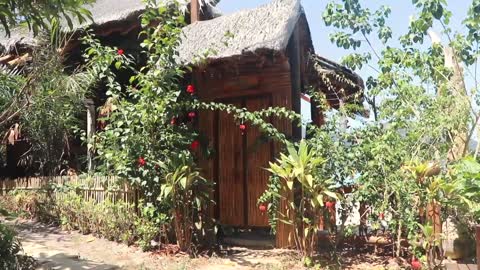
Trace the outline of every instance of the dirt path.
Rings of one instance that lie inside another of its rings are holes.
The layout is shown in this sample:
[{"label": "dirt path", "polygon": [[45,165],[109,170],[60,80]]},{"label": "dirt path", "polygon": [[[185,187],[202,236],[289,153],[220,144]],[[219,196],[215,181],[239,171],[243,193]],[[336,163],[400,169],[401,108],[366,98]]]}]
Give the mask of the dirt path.
[{"label": "dirt path", "polygon": [[96,238],[90,235],[82,235],[76,232],[65,232],[56,227],[48,226],[32,221],[17,220],[5,222],[15,227],[19,235],[25,254],[32,256],[39,261],[40,265],[38,269],[47,270],[110,270],[114,269],[131,270],[147,270],[151,269],[180,270],[186,269],[215,270],[232,269],[236,270],[259,269],[270,269],[274,270],[287,269],[291,270],[295,269],[289,251],[275,250],[254,250],[243,248],[235,248],[228,250],[228,255],[220,257],[191,259],[185,256],[168,257],[146,253],[135,247],[130,247],[103,239]]}]

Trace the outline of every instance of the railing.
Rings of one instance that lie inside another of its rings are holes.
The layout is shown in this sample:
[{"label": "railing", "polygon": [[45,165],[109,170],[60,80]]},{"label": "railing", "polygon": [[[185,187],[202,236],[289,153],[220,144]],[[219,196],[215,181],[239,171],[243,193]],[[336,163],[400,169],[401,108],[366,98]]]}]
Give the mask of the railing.
[{"label": "railing", "polygon": [[[129,203],[138,204],[138,191],[125,183],[121,183],[116,177],[94,176],[89,177],[69,176],[56,176],[54,177],[34,177],[11,179],[0,179],[0,195],[4,195],[13,190],[27,191],[50,190],[60,190],[67,187],[75,189],[78,195],[82,195],[85,200],[94,200],[98,203],[108,200],[113,202],[122,201]],[[62,196],[62,192],[56,192],[54,196]]]}]

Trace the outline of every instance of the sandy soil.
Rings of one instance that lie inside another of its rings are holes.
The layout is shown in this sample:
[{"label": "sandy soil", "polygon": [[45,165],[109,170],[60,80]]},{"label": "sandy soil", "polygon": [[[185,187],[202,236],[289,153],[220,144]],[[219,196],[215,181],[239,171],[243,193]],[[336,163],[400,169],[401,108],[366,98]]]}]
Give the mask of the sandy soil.
[{"label": "sandy soil", "polygon": [[25,254],[32,256],[39,261],[38,269],[45,270],[109,270],[113,269],[138,270],[158,269],[175,270],[187,269],[214,270],[232,269],[236,270],[257,269],[291,269],[302,269],[296,265],[291,251],[283,250],[256,250],[244,248],[230,248],[224,251],[225,255],[206,258],[198,258],[192,259],[185,255],[169,256],[163,256],[141,251],[140,249],[87,235],[82,235],[76,232],[67,232],[53,226],[48,226],[37,222],[17,219],[13,221],[5,221],[15,227],[22,243]]},{"label": "sandy soil", "polygon": [[[294,252],[290,250],[272,249],[263,250],[235,247],[226,247],[220,255],[207,258],[203,257],[192,259],[185,255],[166,256],[142,251],[136,247],[131,247],[89,235],[83,235],[76,232],[61,231],[58,227],[45,225],[34,221],[18,219],[12,220],[3,220],[0,216],[0,222],[4,222],[16,228],[26,255],[33,256],[39,263],[38,270],[110,270],[114,269],[129,270],[185,270],[189,269],[210,270],[245,270],[249,269],[262,270],[291,270],[304,269],[300,265],[299,260]],[[342,269],[356,270],[373,269],[400,269],[390,256],[380,256],[369,253],[360,253],[354,250],[341,253]],[[338,269],[340,268],[330,266],[319,269]],[[320,258],[323,262],[325,258]]]}]

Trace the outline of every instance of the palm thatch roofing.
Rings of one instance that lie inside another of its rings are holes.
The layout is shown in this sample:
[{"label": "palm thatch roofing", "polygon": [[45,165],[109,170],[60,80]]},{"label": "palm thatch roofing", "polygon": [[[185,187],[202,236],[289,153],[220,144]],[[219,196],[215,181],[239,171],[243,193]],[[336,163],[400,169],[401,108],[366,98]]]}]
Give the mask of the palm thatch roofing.
[{"label": "palm thatch roofing", "polygon": [[[100,27],[104,28],[121,24],[129,25],[137,22],[139,17],[145,10],[146,6],[143,0],[97,0],[97,1],[84,7],[91,12],[91,19],[87,19],[83,22],[72,18],[72,28],[69,27],[66,20],[62,20],[61,25],[66,32],[74,32],[82,29]],[[0,54],[15,53],[26,47],[32,47],[37,44],[37,40],[32,33],[26,27],[19,27],[11,30],[11,36],[7,36],[3,29],[0,29]],[[207,5],[205,9],[204,16],[208,18],[214,18],[221,15],[219,10],[215,6]]]},{"label": "palm thatch roofing", "polygon": [[[185,64],[193,64],[200,57],[210,62],[259,54],[263,52],[274,52],[285,53],[295,27],[300,26],[300,34],[304,44],[302,49],[312,55],[304,60],[307,67],[304,71],[307,73],[308,84],[321,89],[336,88],[335,94],[330,91],[327,95],[331,95],[348,99],[354,93],[363,90],[363,81],[359,76],[350,70],[336,63],[318,55],[315,55],[307,19],[299,0],[272,0],[272,2],[253,9],[243,10],[229,15],[219,16],[219,12],[213,6],[208,9],[209,17],[214,19],[196,22],[187,26],[183,30],[182,41],[178,49],[179,61]],[[73,30],[91,27],[110,27],[128,25],[138,21],[138,17],[145,9],[145,5],[142,0],[97,0],[94,4],[85,7],[92,13],[92,21],[81,23],[74,23]],[[5,49],[3,53],[14,53],[23,46],[31,46],[35,44],[36,40],[31,33],[25,30],[18,29],[13,31],[9,38],[0,32],[0,56],[2,52],[2,45]]]},{"label": "palm thatch roofing", "polygon": [[179,48],[179,57],[182,62],[190,63],[194,61],[197,56],[208,54],[207,58],[211,60],[234,57],[243,55],[261,50],[284,51],[287,46],[293,31],[300,17],[305,15],[299,0],[275,0],[270,3],[253,9],[240,11],[233,14],[219,17],[211,20],[196,22],[184,28],[183,32],[184,38]]},{"label": "palm thatch roofing", "polygon": [[240,11],[233,14],[219,17],[211,20],[197,22],[182,29],[184,37],[179,48],[179,60],[186,64],[195,64],[201,58],[208,63],[216,62],[228,59],[234,59],[250,55],[261,54],[265,52],[274,52],[285,53],[296,25],[300,26],[301,39],[305,48],[301,48],[309,54],[308,58],[304,59],[306,67],[304,71],[307,79],[307,84],[318,89],[323,89],[328,99],[334,101],[330,104],[337,108],[340,101],[351,102],[355,93],[361,93],[364,85],[363,80],[355,73],[349,69],[324,57],[315,54],[307,19],[299,0],[273,0],[273,1],[257,8]]},{"label": "palm thatch roofing", "polygon": [[306,71],[308,79],[309,85],[317,89],[323,89],[327,100],[332,107],[337,108],[342,104],[339,103],[355,103],[359,104],[362,102],[363,96],[364,81],[360,76],[351,70],[339,64],[319,55],[311,54],[309,57]]}]

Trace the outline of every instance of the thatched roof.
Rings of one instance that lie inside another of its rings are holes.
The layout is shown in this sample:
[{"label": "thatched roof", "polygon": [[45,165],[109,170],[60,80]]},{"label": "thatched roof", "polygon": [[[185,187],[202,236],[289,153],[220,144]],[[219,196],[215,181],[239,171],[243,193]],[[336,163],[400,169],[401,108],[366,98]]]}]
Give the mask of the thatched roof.
[{"label": "thatched roof", "polygon": [[299,0],[274,0],[270,3],[253,9],[240,11],[230,15],[223,16],[210,20],[197,22],[186,27],[183,29],[184,38],[179,48],[180,60],[185,63],[189,63],[194,62],[195,58],[208,52],[215,52],[209,54],[207,58],[210,60],[226,58],[243,55],[261,50],[284,51],[286,48],[293,31],[299,19],[304,13]]},{"label": "thatched roof", "polygon": [[[270,3],[253,9],[240,11],[230,15],[220,17],[207,21],[198,22],[185,27],[182,32],[184,36],[179,49],[179,58],[182,63],[195,64],[197,57],[205,57],[208,63],[229,59],[233,59],[253,54],[260,54],[264,52],[278,52],[285,53],[297,23],[300,27],[300,38],[303,42],[302,50],[310,54],[309,58],[305,59],[306,71],[306,84],[322,90],[332,102],[331,106],[338,106],[340,101],[349,102],[355,102],[352,97],[357,93],[361,94],[363,87],[363,81],[356,73],[341,65],[318,55],[315,55],[308,24],[304,11],[299,0],[274,0]],[[333,87],[328,87],[329,82]]]},{"label": "thatched roof", "polygon": [[351,70],[339,64],[319,55],[313,54],[309,56],[307,70],[307,75],[310,86],[320,89],[325,93],[327,99],[332,107],[337,108],[340,104],[340,102],[347,103],[362,103],[363,99],[363,93],[364,83],[362,78],[357,74]]},{"label": "thatched roof", "polygon": [[[91,27],[109,27],[121,23],[125,23],[138,21],[138,17],[142,14],[146,7],[144,2],[141,0],[98,0],[94,3],[84,7],[92,13],[92,20],[87,19],[85,22],[81,23],[72,17],[73,29],[69,28],[66,20],[63,20],[61,24],[63,28],[68,32]],[[18,48],[35,46],[37,42],[32,33],[25,28],[17,28],[12,30],[9,38],[3,30],[4,29],[0,29],[0,56],[2,53],[14,53]],[[216,8],[212,6],[207,6],[206,12],[205,16],[212,18],[220,16],[220,11]]]},{"label": "thatched roof", "polygon": [[17,51],[22,51],[27,48],[37,45],[37,41],[32,32],[31,32],[26,28],[17,28],[12,30],[9,38],[6,33],[3,29],[0,29],[0,55],[7,53],[12,53],[17,54]]},{"label": "thatched roof", "polygon": [[[326,94],[333,95],[335,99],[349,99],[352,93],[360,92],[363,87],[363,81],[357,74],[342,66],[321,56],[315,55],[307,20],[299,0],[272,0],[272,2],[253,9],[244,10],[225,16],[217,17],[219,13],[211,8],[208,12],[213,19],[197,22],[187,26],[183,30],[182,41],[179,48],[179,59],[182,63],[189,64],[195,62],[195,58],[208,53],[207,60],[212,61],[240,57],[247,55],[261,53],[267,51],[285,53],[295,27],[300,26],[300,36],[303,41],[304,51],[312,54],[307,64],[307,83],[320,89],[326,89],[325,78],[329,79],[334,85],[337,90]],[[128,24],[138,20],[138,16],[144,11],[145,6],[142,0],[97,0],[95,4],[86,7],[92,12],[93,21],[89,21],[82,24],[74,24],[74,30],[89,27],[108,27]],[[12,31],[11,38],[6,38],[0,32],[0,55],[3,44],[8,52],[13,52],[20,47],[35,44],[35,38],[27,31],[22,31]]]},{"label": "thatched roof", "polygon": [[[74,20],[73,25],[73,30],[94,26],[103,25],[109,23],[113,23],[121,21],[135,20],[145,9],[145,5],[142,0],[96,0],[96,2],[90,5],[84,6],[91,12],[93,21],[89,20],[81,24],[76,20]],[[66,29],[68,26],[64,20],[63,25]]]}]

